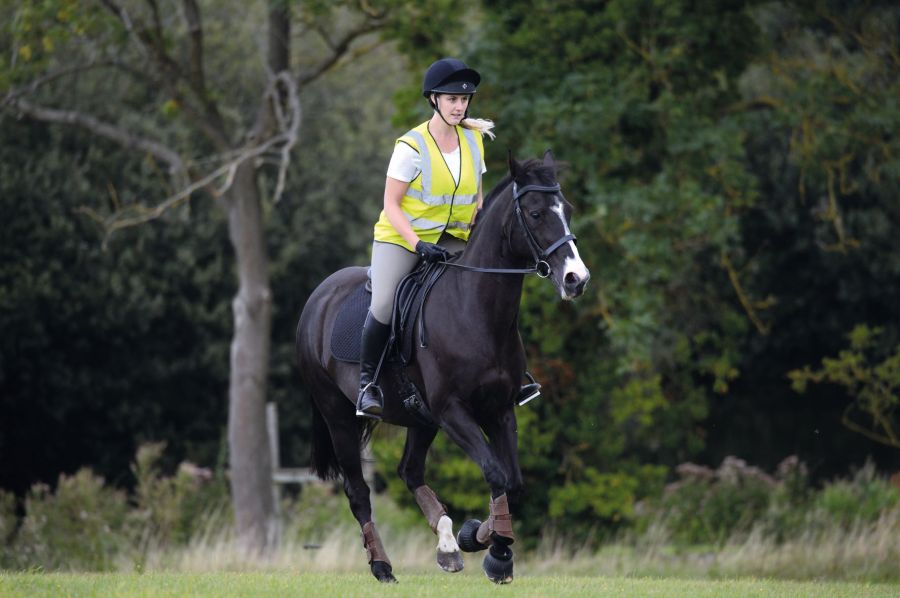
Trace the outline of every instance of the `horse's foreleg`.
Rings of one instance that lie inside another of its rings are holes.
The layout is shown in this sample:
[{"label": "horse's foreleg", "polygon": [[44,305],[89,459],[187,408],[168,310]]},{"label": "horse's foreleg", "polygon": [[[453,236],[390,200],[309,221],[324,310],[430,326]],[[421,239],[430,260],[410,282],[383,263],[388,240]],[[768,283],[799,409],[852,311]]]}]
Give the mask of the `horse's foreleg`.
[{"label": "horse's foreleg", "polygon": [[481,469],[485,479],[491,488],[490,514],[487,520],[483,523],[472,520],[466,523],[460,531],[460,543],[466,550],[479,550],[489,546],[489,552],[483,562],[483,568],[488,578],[497,583],[510,583],[513,578],[513,554],[509,546],[514,540],[511,517],[508,506],[507,493],[511,478],[502,462],[497,456],[491,445],[486,441],[477,422],[462,408],[444,410],[442,426],[447,433]]},{"label": "horse's foreleg", "polygon": [[425,463],[427,452],[437,432],[437,428],[409,428],[407,435],[406,445],[398,470],[400,476],[414,494],[416,501],[429,523],[434,533],[438,536],[437,557],[438,564],[444,571],[455,572],[462,570],[464,565],[458,544],[453,534],[453,524],[444,506],[430,487],[425,484],[424,479]]},{"label": "horse's foreleg", "polygon": [[496,419],[485,424],[484,429],[498,459],[502,463],[507,474],[507,483],[506,492],[511,502],[515,503],[522,489],[523,481],[518,456],[517,427],[514,409],[510,407]]}]

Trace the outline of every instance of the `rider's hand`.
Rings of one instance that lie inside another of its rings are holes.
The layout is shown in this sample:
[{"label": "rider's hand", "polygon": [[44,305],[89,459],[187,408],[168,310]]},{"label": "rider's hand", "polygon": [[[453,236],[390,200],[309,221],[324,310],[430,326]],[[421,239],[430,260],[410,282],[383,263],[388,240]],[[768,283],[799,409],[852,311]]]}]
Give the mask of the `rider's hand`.
[{"label": "rider's hand", "polygon": [[444,248],[439,245],[419,240],[416,244],[415,250],[426,262],[431,263],[442,261],[446,261],[449,257],[449,252]]}]

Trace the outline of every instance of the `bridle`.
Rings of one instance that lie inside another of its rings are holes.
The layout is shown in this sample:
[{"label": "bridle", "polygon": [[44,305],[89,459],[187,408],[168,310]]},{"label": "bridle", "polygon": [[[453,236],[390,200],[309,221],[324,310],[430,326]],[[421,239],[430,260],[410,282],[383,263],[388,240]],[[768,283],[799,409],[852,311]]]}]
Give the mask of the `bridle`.
[{"label": "bridle", "polygon": [[530,192],[557,193],[562,189],[558,182],[550,186],[534,184],[526,185],[520,188],[513,181],[512,188],[516,217],[524,232],[530,250],[535,261],[535,266],[530,268],[516,269],[482,268],[450,262],[441,262],[445,265],[461,269],[485,273],[508,274],[528,274],[535,273],[541,278],[548,278],[552,273],[552,269],[547,260],[553,252],[570,241],[576,241],[576,236],[570,233],[562,236],[548,247],[543,249],[528,226],[521,205],[521,197]]},{"label": "bridle", "polygon": [[541,248],[527,224],[521,206],[520,198],[528,192],[558,193],[561,189],[558,182],[551,186],[532,184],[524,186],[520,189],[513,181],[513,196],[515,203],[516,215],[518,220],[525,232],[529,247],[535,260],[534,272],[541,278],[545,278],[552,274],[552,269],[547,261],[550,255],[563,245],[577,238],[572,234],[565,234],[545,249]]},{"label": "bridle", "polygon": [[[441,261],[431,264],[424,264],[422,291],[423,298],[418,308],[419,335],[420,339],[419,343],[421,347],[427,347],[427,335],[424,318],[420,317],[426,301],[435,283],[448,266],[468,271],[496,274],[536,274],[541,278],[548,278],[552,273],[552,269],[547,260],[551,254],[569,241],[575,241],[576,237],[572,234],[565,234],[545,249],[542,248],[526,222],[521,205],[521,197],[530,192],[557,193],[561,190],[559,183],[549,186],[533,184],[526,185],[520,188],[513,181],[512,190],[517,220],[523,229],[530,250],[535,261],[534,267],[517,269],[485,268],[465,265],[447,261]],[[395,303],[395,313],[399,313],[397,305]]]}]

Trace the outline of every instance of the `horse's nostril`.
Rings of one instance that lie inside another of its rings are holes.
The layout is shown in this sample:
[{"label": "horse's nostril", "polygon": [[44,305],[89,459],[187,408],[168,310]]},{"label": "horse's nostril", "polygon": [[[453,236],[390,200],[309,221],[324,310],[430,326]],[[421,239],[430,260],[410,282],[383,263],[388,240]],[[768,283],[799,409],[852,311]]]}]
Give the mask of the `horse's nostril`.
[{"label": "horse's nostril", "polygon": [[564,281],[566,285],[574,285],[579,282],[579,278],[575,273],[570,272],[565,275]]}]

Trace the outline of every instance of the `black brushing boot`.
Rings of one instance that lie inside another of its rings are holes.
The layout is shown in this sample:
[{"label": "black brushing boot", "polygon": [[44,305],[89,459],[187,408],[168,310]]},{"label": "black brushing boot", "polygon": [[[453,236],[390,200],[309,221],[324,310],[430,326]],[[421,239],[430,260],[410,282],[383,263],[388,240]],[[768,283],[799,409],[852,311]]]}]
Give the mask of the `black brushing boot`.
[{"label": "black brushing boot", "polygon": [[361,346],[360,379],[360,388],[358,396],[356,416],[380,420],[383,407],[383,398],[381,390],[375,383],[375,375],[382,357],[390,331],[390,324],[382,324],[369,311],[363,328]]}]

